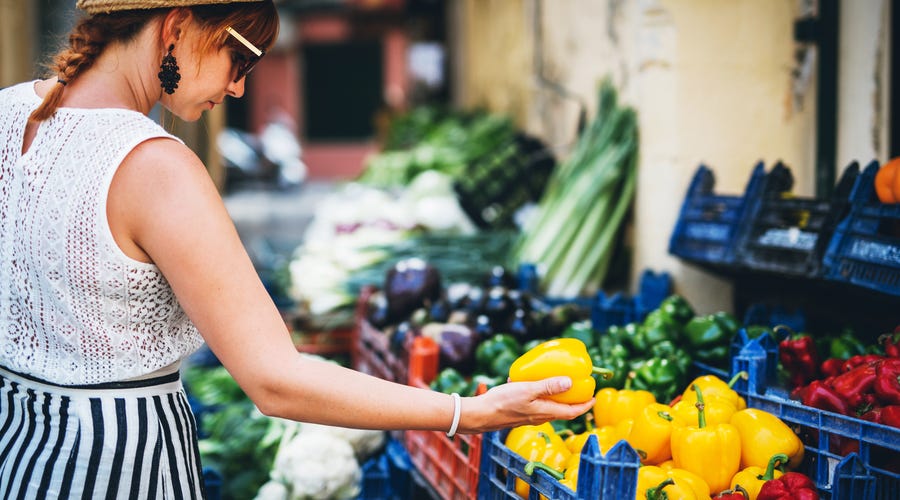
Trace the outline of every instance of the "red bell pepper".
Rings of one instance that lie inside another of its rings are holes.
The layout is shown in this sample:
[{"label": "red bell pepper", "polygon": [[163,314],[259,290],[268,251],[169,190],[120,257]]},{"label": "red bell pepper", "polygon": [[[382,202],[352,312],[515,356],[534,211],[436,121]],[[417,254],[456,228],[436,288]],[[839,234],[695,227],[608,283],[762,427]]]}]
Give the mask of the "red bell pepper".
[{"label": "red bell pepper", "polygon": [[[870,394],[876,382],[876,365],[873,363],[866,363],[858,366],[833,378],[830,384],[831,388],[847,402],[852,409],[856,410],[864,406],[867,401],[865,396]],[[900,396],[900,382],[894,381],[897,386],[897,395]]]},{"label": "red bell pepper", "polygon": [[842,371],[847,372],[858,366],[871,363],[879,362],[887,358],[885,356],[878,354],[864,354],[853,356],[846,360],[842,366]]},{"label": "red bell pepper", "polygon": [[800,473],[794,472],[787,472],[779,478],[766,481],[763,485],[757,497],[757,500],[818,500],[819,496],[814,483],[810,478]]},{"label": "red bell pepper", "polygon": [[846,400],[829,386],[827,380],[815,380],[808,385],[802,392],[801,399],[804,405],[823,410],[848,415],[850,409]]},{"label": "red bell pepper", "polygon": [[875,378],[873,386],[874,391],[880,402],[885,405],[900,405],[900,358],[889,358],[877,366],[875,372]]},{"label": "red bell pepper", "polygon": [[779,358],[783,367],[789,372],[789,380],[793,387],[804,385],[817,378],[819,362],[814,339],[807,334],[795,334],[779,342]]},{"label": "red bell pepper", "polygon": [[900,405],[892,405],[881,408],[880,415],[880,419],[879,423],[890,426],[900,428]]},{"label": "red bell pepper", "polygon": [[884,351],[886,356],[891,357],[900,357],[900,326],[894,329],[894,333],[884,334],[879,337],[878,341]]},{"label": "red bell pepper", "polygon": [[836,376],[842,373],[842,365],[844,364],[845,360],[841,358],[829,358],[821,363],[820,368],[821,376],[826,377],[831,377]]}]

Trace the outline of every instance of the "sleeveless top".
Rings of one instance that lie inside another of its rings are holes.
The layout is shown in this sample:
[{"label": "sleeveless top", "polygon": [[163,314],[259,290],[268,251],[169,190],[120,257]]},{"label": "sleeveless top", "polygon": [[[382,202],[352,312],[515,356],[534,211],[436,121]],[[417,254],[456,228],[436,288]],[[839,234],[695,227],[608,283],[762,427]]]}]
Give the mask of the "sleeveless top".
[{"label": "sleeveless top", "polygon": [[142,113],[128,110],[60,108],[53,117],[41,124],[27,153],[21,154],[27,117],[42,102],[34,91],[34,81],[0,90],[0,366],[61,385],[95,384],[143,377],[179,361],[202,345],[202,338],[179,304],[167,280],[155,265],[139,262],[125,255],[114,240],[107,220],[106,203],[111,180],[124,157],[141,142],[158,137],[175,138]]}]

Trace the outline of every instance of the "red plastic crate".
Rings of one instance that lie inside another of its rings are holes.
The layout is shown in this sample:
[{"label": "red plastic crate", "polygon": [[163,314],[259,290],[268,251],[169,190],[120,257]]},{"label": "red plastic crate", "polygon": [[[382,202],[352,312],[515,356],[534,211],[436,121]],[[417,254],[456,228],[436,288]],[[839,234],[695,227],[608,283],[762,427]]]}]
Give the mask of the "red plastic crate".
[{"label": "red plastic crate", "polygon": [[352,332],[351,362],[354,369],[386,380],[406,384],[408,380],[408,353],[404,352],[398,355],[390,349],[389,338],[385,333],[374,326],[366,319],[366,305],[374,288],[366,287],[361,290],[360,296],[357,302],[355,327]]},{"label": "red plastic crate", "polygon": [[[409,431],[405,432],[406,448],[417,471],[423,476],[443,500],[460,499],[465,500],[477,498],[478,482],[483,434],[465,435],[457,435],[449,439],[445,433],[437,431]],[[439,351],[438,345],[431,339],[419,336],[414,342],[409,354],[409,385],[429,389],[429,384],[437,374]]]}]

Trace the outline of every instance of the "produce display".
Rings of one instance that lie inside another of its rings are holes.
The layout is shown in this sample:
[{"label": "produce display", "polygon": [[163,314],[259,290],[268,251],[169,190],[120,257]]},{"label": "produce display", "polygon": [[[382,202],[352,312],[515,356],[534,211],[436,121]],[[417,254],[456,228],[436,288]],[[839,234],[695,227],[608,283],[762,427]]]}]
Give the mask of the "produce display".
[{"label": "produce display", "polygon": [[[821,422],[756,406],[770,388],[782,391],[790,410],[818,410],[832,420],[877,424],[877,438],[900,426],[900,331],[861,336],[847,327],[834,332],[809,332],[763,321],[745,324],[728,311],[697,312],[684,295],[667,291],[624,321],[596,325],[595,311],[619,250],[635,192],[639,138],[635,111],[621,103],[611,82],[599,86],[596,114],[579,133],[574,148],[558,161],[542,142],[516,129],[509,117],[421,106],[393,119],[384,136],[381,150],[367,159],[363,173],[323,201],[285,271],[285,291],[313,325],[361,326],[385,348],[386,377],[449,394],[472,395],[510,381],[536,380],[555,375],[571,376],[574,386],[552,398],[566,403],[596,399],[592,410],[579,418],[486,433],[495,452],[502,443],[525,462],[525,468],[507,461],[479,470],[481,435],[448,437],[406,433],[407,446],[451,452],[417,454],[413,461],[453,462],[454,488],[471,498],[491,473],[507,479],[515,466],[516,480],[505,483],[522,499],[545,487],[526,475],[560,483],[575,495],[585,460],[592,472],[611,465],[581,451],[597,447],[604,456],[624,447],[632,456],[636,499],[847,499],[845,491],[895,495],[900,481],[900,461],[891,442],[868,446],[871,429],[853,427],[846,437]],[[384,433],[290,423],[262,416],[221,367],[186,370],[186,388],[198,407],[203,461],[222,475],[224,499],[357,498],[365,471],[361,464],[384,445]],[[689,235],[713,238],[751,226],[742,206],[759,201],[713,195],[712,176],[701,168],[688,194],[710,204]],[[766,244],[813,223],[810,207],[822,205],[828,215],[860,212],[860,206],[830,210],[829,205],[792,196],[772,170],[769,202],[790,215],[789,220],[759,215],[771,227],[761,233]],[[730,375],[747,340],[766,341],[767,387],[735,391],[740,379],[756,381],[753,369]],[[900,203],[900,158],[860,177],[883,205]],[[878,225],[877,238],[853,245],[882,259],[893,250],[897,226],[860,219],[851,226],[857,233]],[[726,245],[705,255],[728,270],[740,255],[744,274],[756,272],[748,256]],[[428,381],[412,377],[411,357],[423,344],[433,348]],[[829,237],[817,242],[815,270],[828,271],[834,249],[826,249]],[[849,462],[869,486],[847,488],[838,468]],[[800,257],[765,268],[769,274],[805,276],[806,267],[790,269]],[[528,279],[510,270],[526,267],[536,271]],[[850,231],[828,217],[828,231]],[[852,275],[849,267],[840,271],[845,280]]]},{"label": "produce display", "polygon": [[[676,499],[743,498],[754,500],[765,498],[819,498],[815,486],[809,478],[796,471],[804,458],[804,445],[791,428],[774,415],[761,410],[746,407],[742,397],[722,379],[708,375],[694,378],[677,399],[681,403],[690,403],[694,412],[678,412],[673,405],[660,403],[647,391],[602,389],[596,393],[597,404],[587,418],[594,423],[579,435],[567,430],[559,432],[549,424],[516,427],[509,432],[504,444],[529,462],[524,471],[529,474],[542,469],[574,490],[577,481],[580,452],[589,436],[596,436],[602,453],[623,439],[639,453],[641,464],[637,479],[637,499]],[[518,479],[516,492],[525,499],[529,490],[528,484]],[[715,404],[728,410],[709,411]]]}]

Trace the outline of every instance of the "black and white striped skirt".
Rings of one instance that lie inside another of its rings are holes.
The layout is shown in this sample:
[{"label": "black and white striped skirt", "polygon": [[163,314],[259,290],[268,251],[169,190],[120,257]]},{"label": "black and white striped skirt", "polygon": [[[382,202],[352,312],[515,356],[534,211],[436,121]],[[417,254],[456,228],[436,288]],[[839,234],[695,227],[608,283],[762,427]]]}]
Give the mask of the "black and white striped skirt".
[{"label": "black and white striped skirt", "polygon": [[0,499],[189,499],[204,498],[196,425],[177,372],[167,376],[138,381],[85,386],[58,386],[0,368]]}]

